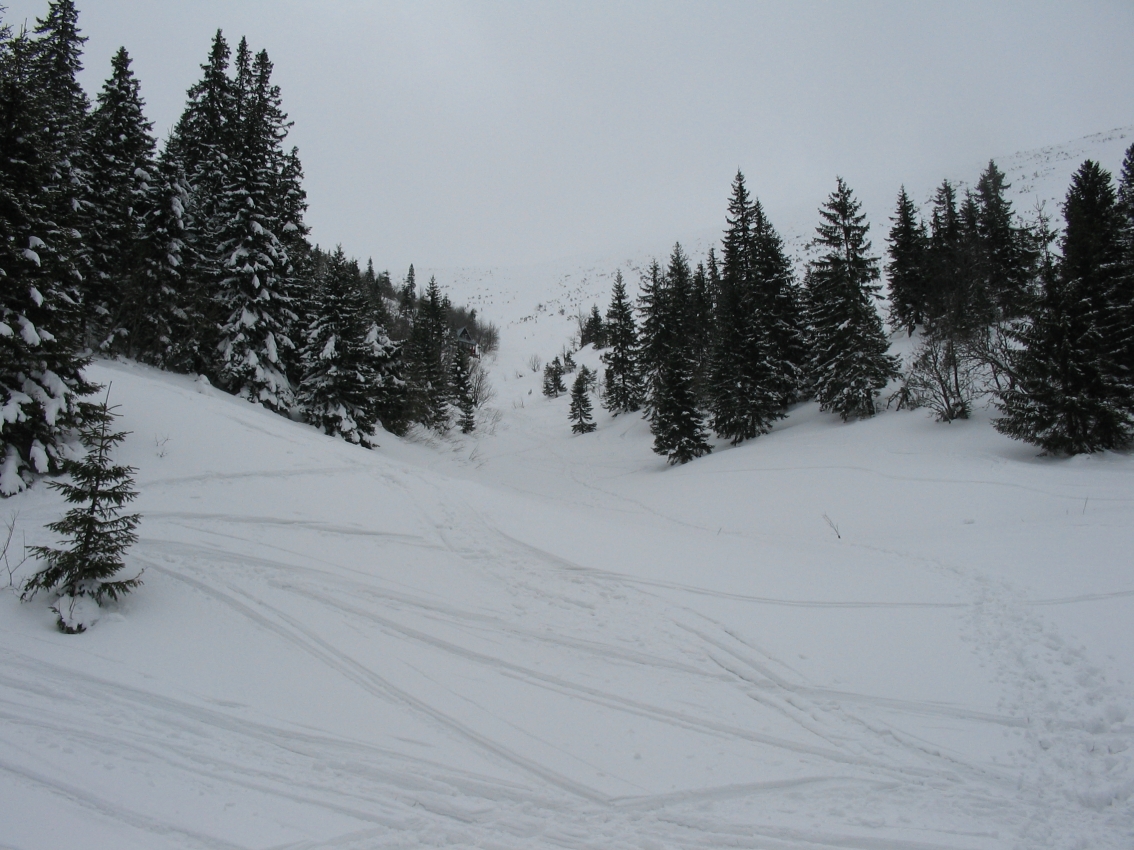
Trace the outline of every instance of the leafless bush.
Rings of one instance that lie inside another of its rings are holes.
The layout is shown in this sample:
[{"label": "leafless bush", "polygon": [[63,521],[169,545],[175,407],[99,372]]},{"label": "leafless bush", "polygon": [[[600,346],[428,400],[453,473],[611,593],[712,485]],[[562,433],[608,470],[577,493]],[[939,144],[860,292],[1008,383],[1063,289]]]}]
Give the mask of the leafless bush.
[{"label": "leafless bush", "polygon": [[938,420],[944,422],[969,418],[972,402],[978,391],[978,363],[966,348],[951,340],[931,337],[924,342],[918,350],[906,382],[910,407],[927,407],[936,412]]},{"label": "leafless bush", "polygon": [[9,578],[5,589],[17,590],[14,574],[28,559],[26,552],[26,547],[21,547],[22,556],[18,562],[12,565],[10,549],[14,535],[14,531],[17,523],[18,514],[13,513],[5,524],[5,530],[3,542],[0,548],[0,561]]},{"label": "leafless bush", "polygon": [[538,354],[534,354],[528,359],[527,364],[532,372],[538,374],[542,368],[543,364],[542,360]]},{"label": "leafless bush", "polygon": [[469,389],[474,408],[478,409],[496,397],[495,391],[491,385],[487,372],[480,362],[474,362],[470,368],[469,377]]}]

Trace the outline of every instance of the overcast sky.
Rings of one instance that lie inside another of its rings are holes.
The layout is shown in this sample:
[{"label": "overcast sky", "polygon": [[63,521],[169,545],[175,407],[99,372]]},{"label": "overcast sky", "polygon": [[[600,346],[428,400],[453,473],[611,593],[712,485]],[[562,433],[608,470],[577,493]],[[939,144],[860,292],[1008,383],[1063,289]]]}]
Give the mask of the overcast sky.
[{"label": "overcast sky", "polygon": [[[398,272],[407,266],[507,265],[622,249],[722,226],[731,178],[739,167],[772,216],[819,206],[839,174],[874,207],[889,205],[900,184],[928,187],[947,175],[976,174],[988,158],[1134,124],[1134,3],[1129,0],[1066,2],[677,2],[378,2],[335,0],[77,0],[86,43],[84,83],[93,96],[109,73],[110,56],[123,44],[131,54],[156,131],[163,139],[184,106],[186,89],[197,80],[214,32],[220,27],[234,47],[241,35],[270,54],[305,168],[313,239]],[[47,0],[2,0],[11,24],[43,16]]]}]

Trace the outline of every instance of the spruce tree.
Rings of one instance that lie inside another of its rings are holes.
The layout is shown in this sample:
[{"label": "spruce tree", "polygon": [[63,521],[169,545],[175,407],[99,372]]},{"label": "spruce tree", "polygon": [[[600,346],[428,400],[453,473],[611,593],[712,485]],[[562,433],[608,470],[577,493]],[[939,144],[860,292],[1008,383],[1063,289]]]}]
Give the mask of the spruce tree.
[{"label": "spruce tree", "polygon": [[317,311],[301,354],[306,368],[296,398],[306,417],[326,433],[369,448],[373,447],[377,414],[374,398],[377,379],[368,339],[371,329],[367,304],[356,265],[347,260],[340,245],[331,257],[317,284]]},{"label": "spruce tree", "polygon": [[187,91],[187,104],[162,152],[163,165],[183,173],[190,189],[186,217],[193,225],[186,235],[186,243],[192,249],[181,269],[178,298],[195,330],[182,344],[184,359],[188,361],[188,371],[203,373],[219,383],[217,352],[220,343],[219,330],[229,314],[219,292],[225,260],[220,248],[229,219],[222,214],[221,205],[226,198],[225,185],[230,175],[238,137],[239,109],[235,87],[228,73],[231,50],[219,29],[213,39],[207,61],[201,67],[203,77]]},{"label": "spruce tree", "polygon": [[[642,317],[639,336],[639,366],[644,379],[645,403],[647,412],[654,393],[657,376],[669,342],[667,336],[671,331],[669,320],[672,309],[680,309],[680,305],[671,304],[670,280],[664,275],[656,259],[651,262],[648,272],[642,280],[638,309]],[[689,272],[686,264],[685,273]]]},{"label": "spruce tree", "polygon": [[654,361],[650,366],[650,379],[647,385],[648,399],[647,407],[651,432],[655,437],[653,449],[656,453],[666,455],[670,464],[685,463],[712,450],[706,440],[702,415],[699,408],[694,376],[696,359],[686,332],[689,322],[689,307],[692,277],[683,251],[678,243],[674,248],[665,274],[655,288],[651,311],[644,324],[653,323],[652,347]]},{"label": "spruce tree", "polygon": [[125,305],[129,280],[136,272],[140,260],[138,248],[143,226],[143,218],[156,199],[155,141],[151,133],[152,125],[144,116],[140,87],[130,68],[130,59],[124,47],[112,59],[112,74],[97,97],[97,105],[91,119],[89,164],[92,195],[87,240],[91,265],[85,308],[90,317],[91,331],[103,346],[121,351],[132,348],[130,341],[122,340],[115,344],[114,337],[125,332],[114,323]]},{"label": "spruce tree", "polygon": [[738,172],[734,180],[723,245],[719,287],[714,320],[714,343],[710,379],[712,426],[717,435],[728,438],[735,444],[767,432],[794,399],[802,382],[803,349],[798,299],[780,239],[758,203],[749,196],[742,173]]},{"label": "spruce tree", "polygon": [[457,414],[457,423],[461,433],[468,434],[474,432],[476,424],[475,417],[476,407],[472,392],[470,373],[470,360],[463,350],[458,350],[453,358],[452,373],[452,385],[453,401]]},{"label": "spruce tree", "polygon": [[1115,194],[1110,174],[1088,159],[1075,174],[1064,206],[1066,228],[1062,242],[1063,256],[1057,268],[1047,272],[1039,305],[1029,325],[1017,336],[1022,344],[1013,364],[1018,381],[1001,395],[998,404],[1004,415],[993,423],[997,429],[1010,436],[1037,445],[1046,453],[1075,454],[1118,448],[1128,443],[1134,433],[1134,417],[1131,410],[1131,388],[1118,366],[1118,341],[1113,333],[1115,317],[1112,294],[1120,247]]},{"label": "spruce tree", "polygon": [[50,208],[60,190],[55,133],[57,117],[49,117],[53,101],[44,94],[39,47],[24,34],[13,37],[7,27],[0,27],[0,176],[0,417],[0,496],[22,491],[34,474],[59,471],[67,432],[83,418],[78,400],[95,389],[81,375],[85,360],[76,354],[80,319],[70,240],[53,216]]},{"label": "spruce tree", "polygon": [[1114,355],[1116,374],[1123,383],[1134,386],[1134,144],[1126,150],[1116,198],[1116,225],[1118,240],[1118,263],[1112,279],[1110,299],[1115,348]]},{"label": "spruce tree", "polygon": [[140,578],[118,579],[113,578],[124,567],[123,556],[137,538],[136,529],[140,519],[139,514],[122,514],[122,509],[138,495],[133,486],[134,467],[115,464],[111,456],[113,449],[128,435],[124,432],[112,432],[115,411],[104,403],[89,406],[79,436],[88,454],[81,460],[65,459],[62,469],[72,480],[50,482],[49,486],[62,492],[68,503],[75,505],[62,519],[46,526],[70,542],[66,549],[43,546],[32,547],[33,554],[47,564],[24,585],[23,599],[31,599],[39,591],[58,592],[62,597],[55,607],[60,630],[69,633],[81,632],[87,627],[75,610],[74,601],[85,596],[100,604],[105,597],[116,599],[140,585]]},{"label": "spruce tree", "polygon": [[293,388],[288,375],[296,347],[291,337],[297,317],[293,307],[294,268],[280,235],[285,227],[277,177],[283,164],[281,144],[289,124],[280,106],[279,89],[271,83],[272,66],[263,50],[248,69],[243,40],[237,66],[237,89],[240,112],[235,144],[223,170],[222,195],[217,205],[215,234],[220,262],[215,296],[221,318],[217,351],[217,375],[225,390],[285,414],[294,400]]},{"label": "spruce tree", "polygon": [[192,372],[199,361],[197,334],[204,319],[198,314],[200,300],[193,288],[197,282],[186,273],[194,264],[189,208],[190,188],[178,161],[164,157],[156,167],[155,176],[147,192],[146,206],[140,216],[140,232],[134,246],[135,262],[122,288],[123,296],[114,319],[114,327],[121,329],[122,338],[115,347],[140,361],[173,371]]},{"label": "spruce tree", "polygon": [[556,398],[567,390],[563,382],[564,368],[558,356],[545,365],[543,376],[543,394],[549,398]]},{"label": "spruce tree", "polygon": [[753,255],[751,267],[754,278],[754,291],[757,307],[755,329],[751,332],[762,336],[769,360],[769,383],[782,410],[798,399],[805,369],[806,355],[804,340],[801,297],[781,238],[767,217],[761,204],[756,199],[753,212]]},{"label": "spruce tree", "polygon": [[927,259],[928,249],[928,236],[924,223],[919,219],[916,207],[902,185],[898,198],[895,214],[891,219],[893,224],[889,233],[889,262],[885,268],[889,283],[890,323],[895,328],[904,328],[911,337],[914,329],[925,322],[928,279]]},{"label": "spruce tree", "polygon": [[572,422],[572,432],[576,434],[583,434],[593,432],[597,427],[592,418],[593,408],[589,397],[590,383],[590,371],[585,367],[579,371],[572,385],[569,412],[569,417]]},{"label": "spruce tree", "polygon": [[704,426],[704,421],[697,404],[689,358],[675,346],[659,368],[656,380],[649,427],[654,437],[653,452],[666,456],[669,464],[682,464],[711,452]]},{"label": "spruce tree", "polygon": [[409,383],[410,420],[436,430],[445,430],[448,425],[448,412],[451,395],[448,342],[449,338],[447,308],[435,278],[431,277],[428,287],[415,312],[411,334],[407,346],[407,376]]},{"label": "spruce tree", "polygon": [[[83,45],[87,40],[78,29],[78,13],[72,0],[51,0],[45,17],[37,20],[32,45],[32,72],[36,98],[40,100],[39,124],[35,134],[45,168],[41,194],[46,232],[38,235],[52,248],[40,258],[46,272],[56,277],[67,296],[82,304],[88,292],[86,284],[91,281],[89,252],[84,241],[89,227],[91,187],[89,182],[88,139],[90,108],[88,98],[78,80]],[[68,336],[81,344],[89,342],[87,334],[88,310],[82,309],[74,326],[65,330]]]},{"label": "spruce tree", "polygon": [[621,272],[617,271],[613,287],[611,303],[606,313],[605,330],[609,350],[603,353],[602,360],[605,366],[603,404],[612,415],[636,411],[640,408],[642,391],[639,362],[638,334],[631,304],[627,296]]},{"label": "spruce tree", "polygon": [[1035,275],[1038,253],[1033,232],[1016,221],[1010,201],[1004,195],[1010,186],[994,161],[990,161],[976,184],[976,260],[979,285],[985,292],[996,317],[1009,320],[1019,318],[1027,312],[1032,294],[1030,288]]},{"label": "spruce tree", "polygon": [[591,345],[597,350],[606,347],[605,330],[602,317],[597,306],[593,304],[591,313],[582,323],[580,334],[580,346]]},{"label": "spruce tree", "polygon": [[820,210],[821,221],[813,244],[821,254],[809,264],[809,304],[812,333],[812,352],[811,370],[821,408],[838,413],[845,421],[853,417],[868,417],[876,412],[876,395],[897,372],[897,360],[887,354],[887,342],[879,315],[873,303],[878,296],[878,260],[870,255],[869,228],[858,202],[842,179],[838,178],[837,187]]}]

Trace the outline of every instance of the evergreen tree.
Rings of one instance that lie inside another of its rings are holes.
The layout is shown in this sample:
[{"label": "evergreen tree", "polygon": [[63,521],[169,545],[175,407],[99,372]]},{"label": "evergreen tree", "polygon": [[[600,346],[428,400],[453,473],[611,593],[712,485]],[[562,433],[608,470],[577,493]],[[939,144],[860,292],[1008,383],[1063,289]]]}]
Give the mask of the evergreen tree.
[{"label": "evergreen tree", "polygon": [[75,505],[61,520],[51,523],[46,527],[69,540],[66,550],[43,546],[32,547],[33,554],[48,564],[26,583],[23,594],[24,599],[32,598],[39,590],[61,593],[62,598],[55,608],[59,615],[59,629],[70,634],[85,630],[83,619],[75,615],[74,600],[87,596],[97,604],[107,597],[115,599],[141,584],[139,578],[113,579],[123,567],[123,554],[137,539],[136,528],[140,520],[139,514],[121,514],[122,508],[137,496],[133,483],[134,468],[113,463],[111,452],[128,434],[110,430],[116,414],[105,402],[99,405],[89,405],[79,436],[88,454],[81,460],[65,459],[63,466],[71,481],[53,481],[48,485],[62,492],[68,503]]},{"label": "evergreen tree", "polygon": [[636,411],[640,408],[642,390],[640,377],[638,336],[632,308],[626,293],[620,270],[616,275],[613,287],[611,303],[606,314],[605,330],[609,349],[601,356],[605,367],[605,388],[603,400],[604,406],[614,415]]},{"label": "evergreen tree", "polygon": [[331,257],[317,285],[319,308],[302,351],[305,368],[297,399],[307,418],[329,435],[335,435],[368,448],[374,447],[374,432],[378,419],[374,396],[379,377],[373,361],[370,336],[373,328],[357,265],[347,260],[340,245]]},{"label": "evergreen tree", "polygon": [[24,488],[34,473],[56,472],[61,466],[65,436],[82,419],[78,399],[95,389],[81,377],[85,360],[75,354],[78,343],[75,330],[80,324],[69,239],[52,216],[51,203],[57,200],[59,173],[55,140],[47,138],[57,131],[57,117],[48,117],[53,103],[43,94],[39,47],[23,34],[13,38],[6,26],[0,29],[0,279],[0,495],[10,495]]},{"label": "evergreen tree", "polygon": [[443,430],[448,426],[448,411],[451,395],[448,362],[448,324],[447,307],[435,279],[431,277],[427,290],[416,310],[413,326],[408,345],[408,370],[410,419],[432,429]]},{"label": "evergreen tree", "polygon": [[216,293],[220,314],[217,374],[222,386],[230,392],[285,414],[294,400],[288,373],[295,346],[291,336],[297,317],[293,307],[294,271],[280,235],[284,229],[277,177],[284,161],[280,146],[288,125],[281,108],[278,88],[271,83],[272,64],[262,50],[250,71],[245,71],[243,58],[238,54],[237,83],[241,112],[232,156],[227,160],[221,197],[218,204],[216,234],[221,263]]},{"label": "evergreen tree", "polygon": [[[46,232],[38,235],[53,249],[40,257],[47,273],[56,277],[67,296],[82,304],[87,293],[84,283],[91,280],[89,252],[83,242],[89,226],[91,192],[87,156],[90,105],[88,99],[78,80],[78,73],[82,70],[81,55],[86,38],[79,33],[77,10],[72,0],[53,0],[48,5],[47,15],[36,22],[32,54],[32,77],[36,98],[40,100],[39,123],[35,135],[45,169],[41,192]],[[87,311],[79,311],[75,327],[66,329],[68,336],[82,343],[88,342],[86,333]]]},{"label": "evergreen tree", "polygon": [[567,390],[563,382],[564,368],[558,356],[545,365],[543,376],[543,394],[549,398],[556,398]]},{"label": "evergreen tree", "polygon": [[708,391],[707,386],[711,357],[713,326],[713,303],[708,272],[704,263],[699,263],[693,273],[686,311],[687,315],[684,331],[692,358],[694,388],[698,399],[707,403]]},{"label": "evergreen tree", "polygon": [[596,428],[592,415],[593,409],[589,396],[590,372],[585,366],[577,375],[572,385],[569,412],[569,417],[572,422],[572,432],[576,434],[583,434],[593,432]]},{"label": "evergreen tree", "polygon": [[1015,361],[1016,384],[1001,395],[999,405],[1004,415],[993,423],[1002,433],[1037,445],[1047,453],[1074,454],[1118,448],[1128,443],[1134,433],[1134,418],[1131,411],[1131,389],[1117,365],[1116,339],[1111,332],[1115,317],[1111,295],[1120,249],[1114,189],[1110,174],[1088,159],[1075,174],[1064,206],[1066,229],[1062,243],[1063,257],[1057,269],[1047,271],[1039,306],[1029,326],[1017,336],[1022,344]]},{"label": "evergreen tree", "polygon": [[200,301],[192,287],[197,282],[187,278],[187,270],[193,267],[194,252],[189,243],[191,223],[188,216],[190,188],[178,161],[163,158],[156,168],[156,178],[148,188],[146,204],[139,221],[140,232],[133,249],[136,260],[123,286],[123,294],[114,322],[123,335],[117,347],[140,361],[173,371],[192,372],[199,359],[196,334],[204,319],[197,313]]},{"label": "evergreen tree", "polygon": [[976,258],[979,287],[985,291],[996,315],[1005,319],[1019,318],[1027,312],[1031,297],[1030,289],[1035,273],[1035,266],[1038,256],[1034,234],[1016,222],[1011,203],[1004,195],[1009,186],[994,162],[990,161],[976,184]]},{"label": "evergreen tree", "polygon": [[463,350],[458,350],[453,358],[452,375],[452,383],[454,403],[458,414],[457,423],[461,433],[468,434],[474,432],[476,424],[475,417],[476,407],[472,392],[469,359]]},{"label": "evergreen tree", "polygon": [[876,411],[876,395],[897,372],[897,360],[887,354],[887,343],[880,318],[873,302],[877,298],[879,273],[877,259],[871,256],[867,234],[869,227],[857,201],[843,180],[838,178],[837,187],[820,210],[822,220],[813,244],[821,253],[809,266],[809,296],[813,351],[811,368],[821,409],[835,411],[845,420],[873,415]]},{"label": "evergreen tree", "polygon": [[221,205],[236,149],[238,110],[235,86],[228,73],[231,50],[219,29],[214,36],[207,62],[201,66],[203,77],[188,90],[186,107],[172,131],[162,155],[162,166],[169,170],[181,169],[190,189],[186,218],[194,225],[186,234],[186,243],[192,249],[181,269],[179,300],[195,330],[182,344],[188,371],[203,373],[218,382],[217,350],[220,344],[219,328],[229,315],[218,291],[225,259],[219,248],[225,236],[222,231],[228,220],[221,215]]},{"label": "evergreen tree", "polygon": [[1125,155],[1116,198],[1116,224],[1118,239],[1118,266],[1113,276],[1111,291],[1111,311],[1115,348],[1114,358],[1117,377],[1124,383],[1134,386],[1134,145],[1130,145]]},{"label": "evergreen tree", "polygon": [[670,282],[664,275],[658,262],[653,260],[647,273],[642,282],[638,308],[642,318],[639,339],[639,363],[645,385],[645,398],[647,409],[654,392],[654,385],[669,342],[667,334],[671,332],[669,321],[671,311],[675,307],[670,302]]},{"label": "evergreen tree", "polygon": [[925,323],[928,280],[928,236],[924,223],[919,220],[917,209],[903,186],[899,193],[895,215],[891,220],[893,224],[889,233],[889,262],[885,268],[889,283],[890,323],[895,328],[904,328],[911,337],[915,327]]},{"label": "evergreen tree", "polygon": [[605,332],[602,317],[597,306],[593,304],[591,313],[584,318],[581,312],[579,316],[579,346],[582,347],[590,344],[597,350],[605,347]]},{"label": "evergreen tree", "polygon": [[976,201],[970,196],[966,198],[963,206],[958,208],[955,187],[946,179],[935,194],[931,219],[928,265],[929,273],[929,288],[926,300],[926,321],[932,333],[958,342],[970,339],[976,330],[987,326],[993,316],[992,305],[976,267]]},{"label": "evergreen tree", "polygon": [[753,211],[753,250],[752,267],[757,321],[752,333],[763,337],[769,363],[769,383],[782,410],[798,399],[806,360],[801,299],[782,240],[765,214],[761,204],[756,200]]},{"label": "evergreen tree", "polygon": [[758,203],[749,196],[742,173],[737,172],[729,205],[714,323],[714,343],[710,380],[712,426],[718,435],[731,439],[733,445],[767,432],[795,398],[802,383],[803,350],[799,304],[780,239]]},{"label": "evergreen tree", "polygon": [[151,133],[152,125],[144,116],[140,87],[130,68],[130,59],[124,47],[112,59],[112,74],[97,97],[97,106],[91,118],[89,165],[92,196],[89,232],[87,238],[91,267],[87,288],[85,309],[90,318],[91,330],[105,346],[128,351],[136,346],[126,339],[115,345],[112,335],[125,332],[115,326],[114,320],[124,309],[130,278],[136,274],[140,260],[138,248],[142,235],[143,219],[149,208],[161,203],[154,195],[162,189],[155,184],[155,141]]},{"label": "evergreen tree", "polygon": [[703,418],[697,406],[689,360],[676,346],[661,366],[656,380],[650,426],[654,439],[653,452],[666,456],[669,464],[682,464],[711,452],[711,447],[707,441]]},{"label": "evergreen tree", "polygon": [[655,438],[653,449],[656,453],[666,455],[670,464],[683,463],[712,451],[705,438],[703,419],[699,409],[694,378],[696,360],[685,331],[689,323],[689,308],[692,279],[688,263],[679,243],[674,248],[665,274],[656,287],[650,310],[643,325],[653,324],[652,348],[654,361],[650,366],[650,379],[647,386],[650,429]]}]

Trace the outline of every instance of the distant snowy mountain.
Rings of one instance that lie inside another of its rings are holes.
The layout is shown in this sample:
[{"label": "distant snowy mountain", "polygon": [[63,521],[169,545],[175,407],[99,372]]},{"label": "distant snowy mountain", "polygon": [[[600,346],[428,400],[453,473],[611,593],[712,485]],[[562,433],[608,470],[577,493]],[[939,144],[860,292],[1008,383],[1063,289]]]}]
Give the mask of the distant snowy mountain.
[{"label": "distant snowy mountain", "polygon": [[[435,275],[456,303],[466,303],[478,309],[484,317],[504,327],[505,352],[510,343],[522,343],[530,349],[536,339],[547,335],[533,327],[557,326],[562,339],[549,338],[552,344],[541,356],[551,355],[574,330],[574,315],[596,303],[605,312],[615,272],[621,271],[632,295],[653,258],[664,266],[674,243],[679,241],[694,262],[705,257],[711,245],[719,248],[728,191],[721,196],[721,225],[691,234],[674,234],[651,245],[633,247],[620,254],[571,258],[533,266],[474,268],[418,268],[419,280]],[[1088,157],[1099,162],[1117,177],[1125,150],[1134,142],[1134,125],[1062,144],[1006,155],[991,155],[1011,184],[1008,195],[1018,215],[1030,221],[1041,204],[1055,226],[1062,224],[1061,206],[1074,172]],[[818,220],[816,211],[824,198],[817,198],[786,213],[769,209],[771,220],[784,239],[790,253],[801,267]],[[893,205],[864,211],[871,226],[871,236],[876,254],[884,256]],[[928,206],[937,185],[906,186],[912,198]],[[962,190],[976,182],[978,173],[966,174],[941,174]],[[896,200],[900,180],[896,180],[892,194]]]}]

